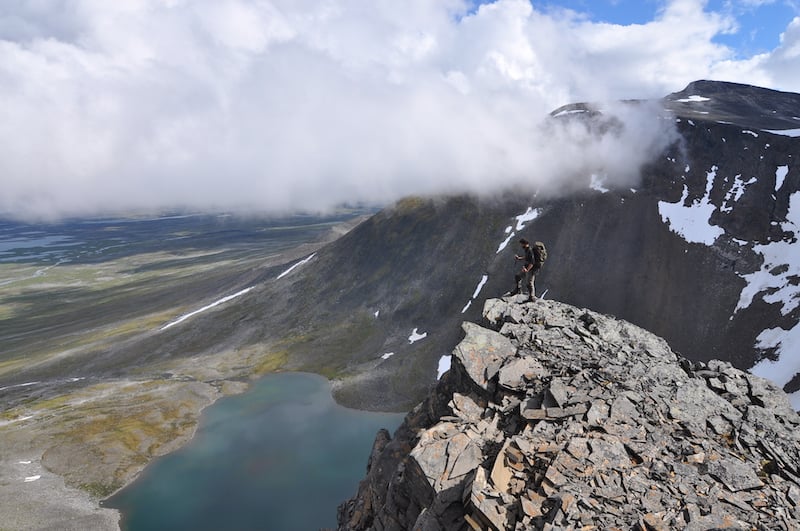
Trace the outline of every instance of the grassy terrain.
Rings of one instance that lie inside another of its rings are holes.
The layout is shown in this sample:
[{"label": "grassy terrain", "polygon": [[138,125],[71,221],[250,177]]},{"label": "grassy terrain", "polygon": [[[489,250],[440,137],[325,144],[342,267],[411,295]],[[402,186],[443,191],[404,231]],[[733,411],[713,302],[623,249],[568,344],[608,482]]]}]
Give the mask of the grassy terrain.
[{"label": "grassy terrain", "polygon": [[[137,223],[95,229],[78,245],[63,249],[58,257],[22,254],[0,261],[0,388],[35,380],[75,376],[91,376],[92,359],[102,357],[123,344],[154,333],[168,322],[246,287],[260,274],[293,258],[293,250],[330,232],[335,220],[294,220],[290,223],[267,220],[248,220],[237,223],[232,231],[230,221],[213,225],[204,217],[192,223],[182,220],[179,227],[166,226],[160,233],[151,221],[143,230]],[[138,364],[130,355],[120,360],[118,369],[124,372]],[[105,240],[107,231],[114,233],[118,239],[114,245]]]},{"label": "grassy terrain", "polygon": [[[237,275],[258,264],[261,259],[257,256],[235,262],[226,259],[208,263],[205,255],[181,257],[179,261],[167,252],[126,258],[99,265],[59,265],[38,276],[29,276],[3,286],[0,310],[3,327],[1,376],[23,363],[29,367],[59,357],[80,355],[82,350],[99,349],[137,334],[157,329],[194,306],[217,288],[223,296],[229,284],[234,284]],[[172,262],[167,268],[134,270],[140,263],[157,264],[166,261]],[[3,264],[0,270],[6,275],[21,272],[9,270],[20,266]]]},{"label": "grassy terrain", "polygon": [[[286,367],[290,355],[287,340],[271,344],[265,331],[254,341],[236,332],[226,319],[225,306],[210,316],[161,332],[163,325],[242,289],[264,283],[335,235],[331,231],[341,220],[298,219],[291,223],[260,220],[241,221],[234,230],[214,231],[205,219],[193,227],[182,221],[182,231],[163,234],[150,225],[140,234],[125,231],[127,224],[113,231],[118,237],[128,235],[126,245],[118,238],[112,247],[104,234],[95,239],[92,232],[78,245],[60,250],[57,256],[43,255],[41,250],[0,252],[0,442],[5,454],[0,460],[0,499],[12,501],[17,494],[4,496],[3,485],[16,492],[14,466],[30,461],[63,478],[68,486],[78,488],[95,498],[108,496],[136,476],[150,459],[176,449],[192,436],[201,410],[221,396],[244,391],[249,379]],[[251,313],[252,305],[243,300],[231,320],[253,319],[248,330],[265,328]],[[0,502],[0,519],[15,507]]]}]

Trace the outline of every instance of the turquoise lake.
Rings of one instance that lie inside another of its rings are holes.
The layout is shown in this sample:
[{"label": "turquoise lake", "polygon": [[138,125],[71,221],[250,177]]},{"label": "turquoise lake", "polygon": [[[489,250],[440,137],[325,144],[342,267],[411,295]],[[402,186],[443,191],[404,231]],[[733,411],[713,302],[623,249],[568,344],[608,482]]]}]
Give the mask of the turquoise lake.
[{"label": "turquoise lake", "polygon": [[354,495],[363,476],[376,431],[385,427],[393,434],[405,415],[361,411],[344,408],[333,401],[329,383],[323,377],[302,373],[279,373],[266,376],[257,382],[244,394],[222,399],[204,411],[195,437],[187,446],[150,464],[136,481],[105,502],[104,506],[118,508],[123,514],[123,529],[131,531],[157,530],[308,531],[336,527],[337,506]]}]

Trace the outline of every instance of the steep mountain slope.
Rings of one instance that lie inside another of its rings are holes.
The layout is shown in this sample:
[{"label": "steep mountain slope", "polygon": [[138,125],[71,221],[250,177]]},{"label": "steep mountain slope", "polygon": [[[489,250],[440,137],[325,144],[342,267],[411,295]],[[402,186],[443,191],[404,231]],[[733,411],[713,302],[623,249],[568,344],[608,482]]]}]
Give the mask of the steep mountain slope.
[{"label": "steep mountain slope", "polygon": [[[266,269],[248,281],[254,290],[233,304],[151,339],[148,357],[185,356],[223,346],[285,353],[285,368],[317,371],[337,380],[337,399],[351,406],[404,410],[413,406],[435,379],[438,365],[459,339],[459,321],[476,318],[482,299],[510,290],[519,236],[546,241],[551,255],[537,282],[539,294],[623,318],[665,337],[678,352],[694,360],[721,359],[747,370],[763,359],[782,359],[778,366],[763,360],[756,368],[792,393],[800,388],[790,351],[797,335],[800,258],[795,236],[800,211],[795,194],[800,186],[800,139],[793,135],[800,126],[800,96],[736,84],[701,81],[663,99],[664,119],[676,122],[677,139],[665,153],[642,168],[639,186],[613,189],[614,175],[586,175],[583,188],[558,198],[520,189],[490,198],[455,197],[434,199],[410,198],[380,212],[328,246],[286,267]],[[569,112],[554,111],[552,121],[589,120],[604,124],[602,112],[585,103]]]},{"label": "steep mountain slope", "polygon": [[[292,275],[294,301],[310,311],[306,328],[325,330],[294,351],[297,366],[336,363],[341,382],[338,398],[349,404],[380,407],[404,405],[433,379],[438,357],[447,354],[457,338],[455,322],[476,317],[476,305],[464,308],[479,285],[478,301],[510,290],[518,236],[546,241],[551,255],[537,282],[538,292],[568,303],[619,316],[665,337],[678,352],[694,360],[723,359],[744,370],[753,367],[792,393],[800,388],[797,363],[791,357],[798,319],[799,249],[795,237],[800,209],[795,195],[800,185],[800,142],[793,128],[800,128],[800,99],[798,95],[734,84],[702,81],[664,99],[665,119],[675,120],[679,138],[661,157],[642,168],[642,181],[637,187],[607,190],[602,177],[586,175],[584,190],[556,199],[523,192],[489,200],[462,197],[438,200],[407,200],[377,215],[322,251]],[[602,115],[588,104],[554,112],[554,120],[596,120]],[[414,327],[429,335],[411,346],[407,338]],[[329,351],[345,340],[348,350],[324,361]],[[348,326],[333,331],[328,327],[342,317]]]}]

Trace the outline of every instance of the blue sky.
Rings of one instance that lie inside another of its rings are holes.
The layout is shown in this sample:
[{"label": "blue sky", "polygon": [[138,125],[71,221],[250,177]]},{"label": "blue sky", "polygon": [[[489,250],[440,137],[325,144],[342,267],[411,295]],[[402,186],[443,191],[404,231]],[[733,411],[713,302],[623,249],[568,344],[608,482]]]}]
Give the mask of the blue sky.
[{"label": "blue sky", "polygon": [[647,117],[626,116],[633,136],[613,145],[590,143],[579,153],[569,150],[569,138],[543,138],[538,124],[554,108],[573,102],[663,97],[698,79],[729,81],[800,93],[800,0],[495,0],[478,4],[473,0],[217,0],[0,0],[0,215],[35,218],[73,216],[106,211],[175,208],[243,210],[276,213],[305,209],[321,211],[347,201],[384,204],[409,194],[495,191],[498,183],[562,187],[562,176],[585,174],[595,162],[626,176],[642,161],[626,154],[649,155],[668,134],[648,126]]},{"label": "blue sky", "polygon": [[[784,31],[793,18],[800,15],[800,3],[796,0],[709,0],[704,7],[706,11],[719,13],[733,18],[738,26],[735,32],[716,35],[714,40],[731,48],[741,58],[771,51],[779,45],[780,34]],[[571,0],[545,1],[533,0],[532,4],[537,8],[546,11],[565,9],[572,10],[595,22],[606,22],[619,25],[644,24],[654,19],[660,9],[663,9],[665,2],[660,0]],[[491,3],[490,1],[483,1],[478,4]]]},{"label": "blue sky", "polygon": [[[800,15],[797,2],[774,1],[769,3],[754,6],[740,5],[732,9],[732,14],[740,26],[736,33],[725,35],[720,35],[717,40],[735,49],[740,57],[746,57],[755,54],[769,52],[778,46],[780,34],[784,31],[793,18]],[[709,8],[725,12],[725,2],[718,0],[709,3]]]}]

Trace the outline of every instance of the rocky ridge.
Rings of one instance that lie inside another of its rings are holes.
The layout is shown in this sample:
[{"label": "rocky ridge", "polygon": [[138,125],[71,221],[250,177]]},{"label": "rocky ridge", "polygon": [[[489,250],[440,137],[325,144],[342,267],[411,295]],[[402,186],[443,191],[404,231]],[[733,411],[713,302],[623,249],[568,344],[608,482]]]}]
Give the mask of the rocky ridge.
[{"label": "rocky ridge", "polygon": [[513,298],[487,300],[482,313],[487,327],[464,322],[465,337],[453,351],[451,368],[424,402],[411,411],[392,439],[386,431],[378,434],[359,493],[339,508],[339,530],[417,530],[630,529],[653,530],[680,529],[800,529],[800,419],[784,393],[771,383],[719,361],[694,363],[675,354],[664,340],[625,321],[554,301],[523,302]]}]

